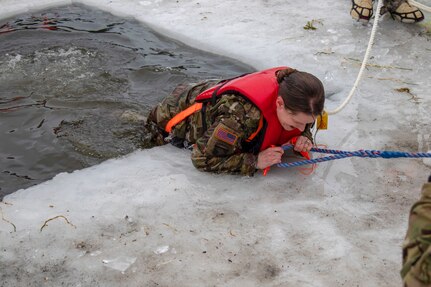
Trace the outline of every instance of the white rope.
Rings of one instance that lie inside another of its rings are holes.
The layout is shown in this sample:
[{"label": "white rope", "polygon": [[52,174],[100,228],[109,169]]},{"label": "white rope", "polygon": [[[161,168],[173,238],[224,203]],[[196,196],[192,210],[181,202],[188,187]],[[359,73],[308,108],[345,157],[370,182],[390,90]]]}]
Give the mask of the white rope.
[{"label": "white rope", "polygon": [[[332,115],[337,113],[341,111],[347,104],[351,99],[358,86],[364,72],[371,50],[373,43],[374,45],[374,40],[377,29],[380,16],[380,11],[383,5],[383,0],[378,0],[378,2],[373,25],[367,49],[363,59],[361,67],[355,82],[349,94],[342,104],[333,111],[327,111],[327,115]],[[431,13],[431,7],[426,6],[413,0],[407,0],[409,4],[423,10]]]},{"label": "white rope", "polygon": [[375,36],[377,30],[378,24],[378,22],[380,18],[380,11],[383,4],[383,0],[379,0],[377,5],[377,9],[375,15],[375,17],[368,45],[361,67],[355,82],[348,96],[341,105],[334,110],[332,111],[327,111],[327,115],[332,115],[337,113],[341,111],[347,104],[351,99],[355,91],[358,86],[361,79],[368,60],[372,45],[373,45]]},{"label": "white rope", "polygon": [[408,0],[408,3],[412,6],[414,6],[418,8],[431,13],[431,7],[425,5],[417,2],[413,0]]}]

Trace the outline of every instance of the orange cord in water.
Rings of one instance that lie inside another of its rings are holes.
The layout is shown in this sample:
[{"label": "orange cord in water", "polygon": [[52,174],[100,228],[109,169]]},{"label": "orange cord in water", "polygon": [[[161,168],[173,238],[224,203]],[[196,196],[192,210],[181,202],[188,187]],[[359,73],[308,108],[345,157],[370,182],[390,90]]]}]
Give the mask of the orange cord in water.
[{"label": "orange cord in water", "polygon": [[[313,174],[317,167],[317,166],[316,162],[309,167],[298,167],[298,171],[302,174],[308,176],[312,174]],[[322,148],[327,148],[327,145],[321,144],[317,145],[313,146],[315,147]],[[287,158],[303,159],[303,157],[295,156],[288,156]]]}]

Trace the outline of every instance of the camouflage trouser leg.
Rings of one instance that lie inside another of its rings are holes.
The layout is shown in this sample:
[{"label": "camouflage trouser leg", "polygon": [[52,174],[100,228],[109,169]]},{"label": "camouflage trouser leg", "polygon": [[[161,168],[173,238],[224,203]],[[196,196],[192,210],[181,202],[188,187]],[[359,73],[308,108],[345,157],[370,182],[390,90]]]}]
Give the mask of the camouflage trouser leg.
[{"label": "camouflage trouser leg", "polygon": [[[164,130],[166,125],[171,118],[194,103],[196,96],[205,90],[217,84],[220,80],[210,80],[197,84],[193,83],[189,84],[181,84],[177,86],[169,96],[168,96],[151,111],[145,124],[145,135],[143,139],[145,147],[151,147],[166,144],[165,138],[169,135]],[[187,130],[186,120],[175,127],[175,136],[185,138],[185,134]]]},{"label": "camouflage trouser leg", "polygon": [[431,286],[431,181],[423,186],[421,199],[413,204],[410,211],[408,229],[403,245],[403,264],[401,274],[405,287],[427,287]]}]

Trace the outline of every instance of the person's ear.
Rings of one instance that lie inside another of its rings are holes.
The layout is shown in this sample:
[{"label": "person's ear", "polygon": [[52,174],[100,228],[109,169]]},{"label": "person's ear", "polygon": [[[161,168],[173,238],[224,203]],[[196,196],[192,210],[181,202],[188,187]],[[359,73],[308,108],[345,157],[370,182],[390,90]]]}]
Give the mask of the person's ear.
[{"label": "person's ear", "polygon": [[276,100],[276,107],[279,108],[284,108],[284,101],[282,97],[280,96],[278,96]]}]

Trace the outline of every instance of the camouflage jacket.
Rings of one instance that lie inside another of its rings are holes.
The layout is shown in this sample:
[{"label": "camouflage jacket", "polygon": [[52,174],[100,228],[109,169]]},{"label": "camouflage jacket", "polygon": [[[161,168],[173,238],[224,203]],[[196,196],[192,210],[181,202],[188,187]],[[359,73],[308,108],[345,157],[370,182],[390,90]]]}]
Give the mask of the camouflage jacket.
[{"label": "camouflage jacket", "polygon": [[[261,113],[259,109],[246,99],[239,96],[227,94],[218,99],[215,105],[208,104],[204,120],[201,113],[197,112],[175,126],[170,137],[174,139],[176,145],[186,143],[184,146],[193,145],[192,156],[192,161],[195,167],[203,171],[248,175],[254,175],[256,168],[257,154],[242,151],[245,140],[258,129]],[[193,104],[197,95],[219,82],[212,80],[198,84],[180,85],[151,112],[147,121],[147,130],[161,134],[168,121],[176,114]],[[309,125],[302,134],[312,139]],[[156,144],[163,144],[163,139],[159,137]],[[204,121],[207,128],[204,132]]]},{"label": "camouflage jacket", "polygon": [[403,265],[401,273],[405,286],[412,287],[418,287],[431,286],[431,183],[428,183],[423,186],[421,199],[412,206],[410,213],[408,231],[403,246]]}]

